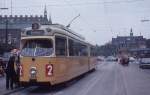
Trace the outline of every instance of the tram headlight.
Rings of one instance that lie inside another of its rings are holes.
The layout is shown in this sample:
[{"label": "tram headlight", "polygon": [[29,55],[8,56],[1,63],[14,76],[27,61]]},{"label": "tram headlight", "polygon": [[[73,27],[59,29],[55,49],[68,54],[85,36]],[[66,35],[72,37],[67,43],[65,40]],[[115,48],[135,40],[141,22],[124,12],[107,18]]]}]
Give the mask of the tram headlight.
[{"label": "tram headlight", "polygon": [[33,69],[31,72],[31,75],[35,75],[36,73],[35,69],[34,71]]},{"label": "tram headlight", "polygon": [[49,77],[53,75],[53,65],[51,64],[47,64],[45,70],[46,68],[46,76]]},{"label": "tram headlight", "polygon": [[37,71],[36,67],[31,67],[30,72],[31,77],[36,77]]}]

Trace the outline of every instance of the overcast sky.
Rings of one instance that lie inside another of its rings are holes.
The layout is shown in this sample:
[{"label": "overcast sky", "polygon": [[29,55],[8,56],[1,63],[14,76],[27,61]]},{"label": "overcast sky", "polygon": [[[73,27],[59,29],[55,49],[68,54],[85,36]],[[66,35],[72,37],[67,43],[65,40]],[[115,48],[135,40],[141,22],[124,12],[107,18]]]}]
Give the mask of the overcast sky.
[{"label": "overcast sky", "polygon": [[[134,35],[140,35],[140,34],[147,38],[150,38],[150,21],[149,22],[141,22],[141,20],[145,20],[150,19],[150,0],[12,0],[13,10],[13,15],[43,15],[44,7],[46,4],[47,8],[48,14],[51,15],[53,23],[59,23],[65,25],[67,25],[71,20],[72,19],[80,13],[80,17],[75,20],[72,24],[70,28],[73,30],[86,37],[87,41],[91,42],[94,44],[102,45],[106,43],[107,42],[111,41],[112,37],[116,37],[120,35],[122,36],[125,35],[129,35],[131,26],[133,29]],[[10,8],[11,4],[11,0],[0,0],[0,7],[8,7]],[[10,10],[11,9],[3,11],[1,9],[0,14],[4,15],[7,14],[11,15],[10,14]]]}]

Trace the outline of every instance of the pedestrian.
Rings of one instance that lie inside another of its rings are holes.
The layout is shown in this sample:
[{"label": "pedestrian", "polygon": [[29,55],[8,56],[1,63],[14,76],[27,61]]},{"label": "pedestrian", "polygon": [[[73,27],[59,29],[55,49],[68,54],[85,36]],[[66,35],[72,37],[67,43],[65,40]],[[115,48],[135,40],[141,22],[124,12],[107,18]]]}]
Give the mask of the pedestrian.
[{"label": "pedestrian", "polygon": [[4,65],[2,60],[0,60],[0,73],[4,78],[4,66],[2,65]]},{"label": "pedestrian", "polygon": [[15,81],[15,85],[16,87],[20,87],[20,78],[19,80],[20,74],[20,55],[18,51],[16,51],[15,54],[15,70],[16,74]]},{"label": "pedestrian", "polygon": [[9,59],[9,60],[6,67],[6,89],[10,89],[9,88],[13,89],[14,79],[16,75],[14,65],[15,60],[15,56],[12,55]]}]

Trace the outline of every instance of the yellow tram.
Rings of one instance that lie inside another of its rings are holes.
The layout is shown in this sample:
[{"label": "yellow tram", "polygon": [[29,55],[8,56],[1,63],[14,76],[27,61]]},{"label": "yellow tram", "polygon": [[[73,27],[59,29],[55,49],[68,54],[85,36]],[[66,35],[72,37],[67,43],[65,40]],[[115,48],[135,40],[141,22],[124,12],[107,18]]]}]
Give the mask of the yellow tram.
[{"label": "yellow tram", "polygon": [[21,46],[20,63],[21,61],[20,68],[20,83],[23,85],[53,85],[61,83],[68,81],[85,73],[91,70],[95,69],[96,63],[96,57],[94,57],[94,52],[93,46],[86,42],[84,38],[80,35],[76,33],[64,26],[59,24],[44,25],[40,25],[36,23],[34,23],[31,27],[24,29],[21,34]]}]

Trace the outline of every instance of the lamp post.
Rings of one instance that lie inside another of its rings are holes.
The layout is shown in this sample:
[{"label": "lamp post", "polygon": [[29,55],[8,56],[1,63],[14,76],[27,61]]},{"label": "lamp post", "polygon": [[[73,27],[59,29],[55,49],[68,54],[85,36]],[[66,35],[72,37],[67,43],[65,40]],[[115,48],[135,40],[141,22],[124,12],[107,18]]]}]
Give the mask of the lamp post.
[{"label": "lamp post", "polygon": [[6,47],[7,49],[8,41],[8,19],[6,15],[6,19],[5,17],[6,21],[5,24],[6,22],[5,33],[6,33],[5,35],[6,41],[5,39]]}]

